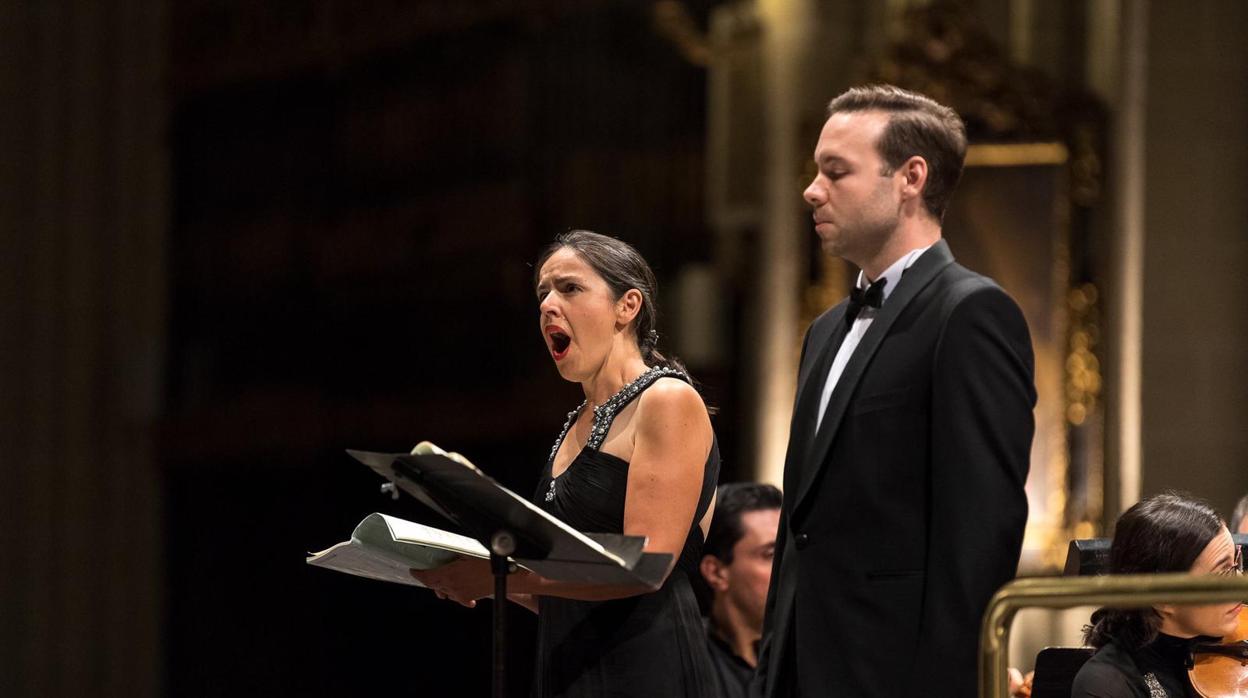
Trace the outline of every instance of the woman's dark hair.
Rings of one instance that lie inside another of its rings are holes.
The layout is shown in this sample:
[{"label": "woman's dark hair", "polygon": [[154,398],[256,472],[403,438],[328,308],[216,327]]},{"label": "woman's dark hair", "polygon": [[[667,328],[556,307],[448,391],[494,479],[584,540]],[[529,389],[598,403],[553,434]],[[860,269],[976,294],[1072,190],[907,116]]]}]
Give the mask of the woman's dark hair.
[{"label": "woman's dark hair", "polygon": [[[1110,574],[1141,574],[1189,571],[1200,554],[1222,529],[1223,520],[1207,503],[1182,493],[1164,493],[1142,500],[1123,513],[1117,521],[1111,546],[1108,570]],[[1153,607],[1140,609],[1121,609],[1101,608],[1092,614],[1091,625],[1084,627],[1086,644],[1098,649],[1111,641],[1130,651],[1153,642],[1159,632],[1161,617]]]},{"label": "woman's dark hair", "polygon": [[616,300],[632,289],[638,290],[642,297],[642,305],[633,322],[636,338],[643,360],[647,366],[665,366],[689,374],[681,362],[673,357],[667,357],[658,351],[657,318],[657,282],[649,265],[636,249],[621,240],[585,230],[573,230],[557,236],[552,244],[541,253],[534,267],[535,280],[545,262],[558,251],[565,248],[572,249],[606,282]]}]

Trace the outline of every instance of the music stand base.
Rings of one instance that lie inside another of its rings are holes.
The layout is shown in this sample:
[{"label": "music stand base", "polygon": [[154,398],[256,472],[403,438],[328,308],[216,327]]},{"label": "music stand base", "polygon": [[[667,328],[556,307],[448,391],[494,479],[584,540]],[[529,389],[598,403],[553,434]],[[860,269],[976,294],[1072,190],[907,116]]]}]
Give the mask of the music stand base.
[{"label": "music stand base", "polygon": [[507,577],[510,571],[508,556],[514,552],[516,538],[506,531],[498,531],[491,539],[491,548],[490,565],[494,580],[493,624],[493,665],[492,692],[493,698],[505,698],[506,690],[506,617],[508,600],[507,595]]}]

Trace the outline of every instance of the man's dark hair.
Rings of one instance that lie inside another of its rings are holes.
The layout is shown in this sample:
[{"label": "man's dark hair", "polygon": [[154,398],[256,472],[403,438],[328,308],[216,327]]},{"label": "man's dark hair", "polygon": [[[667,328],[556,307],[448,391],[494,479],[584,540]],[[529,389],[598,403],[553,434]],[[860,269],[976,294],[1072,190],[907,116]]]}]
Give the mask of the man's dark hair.
[{"label": "man's dark hair", "polygon": [[716,503],[711,525],[703,549],[703,555],[712,555],[726,564],[731,564],[733,560],[733,547],[745,536],[742,518],[745,513],[761,510],[780,509],[782,504],[782,495],[779,489],[769,484],[746,482],[722,484],[717,490]]},{"label": "man's dark hair", "polygon": [[[1111,546],[1108,572],[1112,574],[1144,574],[1189,571],[1197,558],[1221,530],[1224,523],[1210,505],[1189,495],[1178,493],[1164,493],[1140,501],[1122,514],[1116,524]],[[1124,649],[1132,652],[1150,643],[1158,636],[1162,618],[1153,607],[1136,609],[1099,608],[1091,617],[1092,624],[1085,627],[1085,643],[1098,649],[1112,640]]]},{"label": "man's dark hair", "polygon": [[966,150],[966,130],[962,119],[951,109],[925,96],[890,85],[868,85],[852,88],[832,100],[828,106],[828,116],[843,112],[880,111],[889,115],[889,121],[877,144],[877,149],[888,168],[883,174],[888,176],[912,156],[921,156],[928,164],[928,176],[922,195],[925,207],[938,221],[942,220],[948,203],[962,173]]}]

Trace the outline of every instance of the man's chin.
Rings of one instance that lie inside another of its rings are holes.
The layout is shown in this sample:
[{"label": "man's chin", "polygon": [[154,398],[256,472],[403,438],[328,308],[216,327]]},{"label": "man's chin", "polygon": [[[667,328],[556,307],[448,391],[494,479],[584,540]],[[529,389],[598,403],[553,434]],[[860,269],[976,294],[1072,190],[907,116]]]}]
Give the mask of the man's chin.
[{"label": "man's chin", "polygon": [[820,236],[820,242],[822,251],[829,256],[843,257],[844,247],[838,238],[830,237]]}]

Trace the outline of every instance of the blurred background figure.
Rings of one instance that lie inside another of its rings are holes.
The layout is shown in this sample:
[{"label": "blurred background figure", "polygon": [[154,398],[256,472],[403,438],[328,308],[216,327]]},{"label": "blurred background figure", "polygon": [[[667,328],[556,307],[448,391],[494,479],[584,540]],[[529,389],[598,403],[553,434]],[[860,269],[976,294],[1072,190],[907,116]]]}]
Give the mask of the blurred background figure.
[{"label": "blurred background figure", "polygon": [[774,486],[760,483],[739,482],[721,485],[717,491],[713,520],[703,550],[700,571],[709,591],[707,629],[712,658],[720,684],[720,696],[727,698],[744,697],[757,662],[757,644],[761,637],[766,599],[771,573],[782,498],[780,490]]},{"label": "blurred background figure", "polygon": [[1008,693],[1013,698],[1027,698],[1031,697],[1034,678],[1034,671],[1030,671],[1024,675],[1018,668],[1010,667],[1007,672],[1008,678]]},{"label": "blurred background figure", "polygon": [[1237,502],[1231,517],[1229,526],[1232,533],[1243,534],[1248,534],[1248,493]]}]

